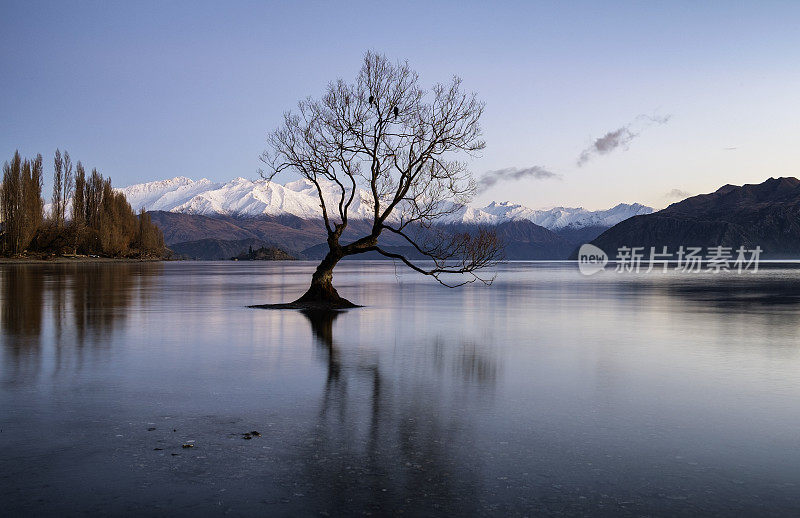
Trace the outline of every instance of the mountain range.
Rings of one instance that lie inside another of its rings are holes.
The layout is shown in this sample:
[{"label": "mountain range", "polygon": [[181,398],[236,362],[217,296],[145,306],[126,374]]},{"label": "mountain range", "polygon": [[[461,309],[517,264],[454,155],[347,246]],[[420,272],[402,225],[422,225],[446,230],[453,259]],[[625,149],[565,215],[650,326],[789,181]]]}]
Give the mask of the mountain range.
[{"label": "mountain range", "polygon": [[[490,225],[504,242],[506,259],[573,259],[580,243],[591,242],[613,256],[621,246],[675,250],[679,247],[761,247],[765,258],[800,258],[800,179],[785,177],[771,178],[760,184],[726,185],[711,193],[689,197],[657,212],[640,204],[620,204],[608,210],[591,211],[581,208],[558,207],[547,209],[534,209],[509,202],[493,202],[481,207],[469,206],[455,207],[452,213],[438,221],[439,227],[455,232],[468,232],[478,226]],[[135,185],[121,189],[134,208],[144,207],[164,233],[166,242],[176,254],[194,258],[213,259],[232,257],[248,247],[278,247],[299,258],[318,259],[325,254],[325,233],[315,187],[304,179],[283,184],[240,178],[221,183],[177,177],[172,179]],[[370,232],[370,195],[360,190],[351,209],[351,219],[344,239]],[[382,247],[413,256],[407,242],[395,235],[382,235],[380,242]],[[323,184],[326,199],[333,199],[333,185]]]},{"label": "mountain range", "polygon": [[[281,184],[264,180],[250,180],[240,177],[224,183],[214,183],[207,179],[192,180],[183,176],[171,179],[138,184],[121,189],[131,205],[137,210],[142,207],[149,211],[161,211],[209,216],[258,217],[294,216],[298,218],[311,220],[322,219],[322,214],[316,189],[310,181],[303,179]],[[580,228],[596,226],[610,227],[619,222],[635,215],[652,213],[653,209],[640,204],[620,204],[610,209],[594,211],[578,208],[558,207],[539,210],[508,202],[493,202],[482,208],[464,206],[441,219],[440,223],[488,224],[495,225],[509,221],[526,220],[551,230],[565,228]],[[351,219],[369,219],[372,210],[371,197],[366,190],[360,188],[349,211]],[[336,186],[329,181],[322,184],[326,200],[334,199]]]},{"label": "mountain range", "polygon": [[639,215],[620,222],[594,239],[592,243],[613,257],[620,247],[641,247],[649,253],[650,247],[655,247],[660,252],[665,245],[672,254],[680,247],[724,247],[753,249],[758,245],[763,251],[761,258],[800,258],[800,180],[792,177],[769,178],[761,184],[725,185],[714,192],[690,197],[651,214]]},{"label": "mountain range", "polygon": [[[237,255],[236,247],[260,246],[279,247],[300,258],[316,259],[324,255],[325,236],[319,199],[314,186],[308,180],[296,180],[285,184],[240,178],[218,184],[207,179],[193,180],[183,176],[170,179],[143,183],[120,189],[134,208],[145,208],[164,233],[166,242],[178,256],[202,259],[218,259]],[[506,257],[510,259],[565,259],[577,244],[591,240],[610,227],[633,216],[652,213],[653,209],[640,204],[621,204],[606,210],[591,211],[583,208],[558,207],[547,209],[534,209],[505,201],[491,203],[483,207],[460,206],[436,223],[452,231],[467,231],[477,225],[492,225],[506,243]],[[371,195],[366,191],[359,190],[351,207],[348,233],[353,236],[370,232]],[[385,235],[381,239],[382,246],[406,253],[411,253],[402,237]],[[326,201],[334,199],[335,184],[323,183]]]}]

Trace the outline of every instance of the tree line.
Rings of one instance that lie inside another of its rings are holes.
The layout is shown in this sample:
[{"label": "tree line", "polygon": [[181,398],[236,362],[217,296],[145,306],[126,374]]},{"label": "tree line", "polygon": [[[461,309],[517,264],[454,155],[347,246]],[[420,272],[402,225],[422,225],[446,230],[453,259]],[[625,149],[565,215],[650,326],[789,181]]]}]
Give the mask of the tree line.
[{"label": "tree line", "polygon": [[101,255],[112,257],[162,257],[165,251],[163,234],[142,208],[137,216],[123,194],[113,189],[110,178],[105,178],[94,168],[89,175],[80,161],[73,165],[70,155],[57,149],[55,153],[51,209],[45,217],[43,196],[43,161],[41,153],[32,159],[22,158],[18,151],[3,165],[3,179],[0,188],[0,215],[2,226],[0,239],[4,255],[16,255],[24,253]]}]

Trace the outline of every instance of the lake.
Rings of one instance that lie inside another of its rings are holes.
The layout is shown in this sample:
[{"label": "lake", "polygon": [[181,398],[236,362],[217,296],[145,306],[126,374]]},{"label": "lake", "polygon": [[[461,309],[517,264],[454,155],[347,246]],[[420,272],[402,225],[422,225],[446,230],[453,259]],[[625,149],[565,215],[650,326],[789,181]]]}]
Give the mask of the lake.
[{"label": "lake", "polygon": [[345,261],[336,268],[335,283],[341,295],[366,306],[337,314],[251,309],[247,305],[291,301],[304,291],[315,264],[302,262],[199,262],[0,265],[0,499],[6,516],[59,516],[83,514],[323,516],[340,514],[405,515],[779,516],[800,514],[800,268],[777,264],[744,274],[628,273],[603,272],[587,278],[571,263],[510,263],[499,266],[495,284],[448,289],[388,261]]}]

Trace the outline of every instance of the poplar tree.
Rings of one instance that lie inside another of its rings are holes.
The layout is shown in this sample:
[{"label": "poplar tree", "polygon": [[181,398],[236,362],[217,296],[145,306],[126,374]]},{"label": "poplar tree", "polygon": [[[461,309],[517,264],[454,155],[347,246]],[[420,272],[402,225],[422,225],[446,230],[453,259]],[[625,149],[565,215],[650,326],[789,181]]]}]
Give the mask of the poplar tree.
[{"label": "poplar tree", "polygon": [[[0,222],[2,226],[2,251],[11,254],[23,253],[35,239],[33,250],[60,254],[65,248],[80,249],[92,254],[102,254],[110,256],[161,256],[165,250],[163,236],[159,228],[154,224],[143,208],[138,215],[133,211],[124,194],[113,189],[110,178],[106,179],[94,168],[88,180],[82,162],[77,162],[74,176],[71,160],[68,153],[57,150],[54,161],[53,209],[47,226],[43,228],[44,202],[42,198],[43,172],[43,161],[41,153],[32,160],[23,159],[18,152],[3,166],[3,181],[0,187]],[[72,199],[70,215],[66,213],[66,207]],[[68,215],[71,225],[65,225]]]},{"label": "poplar tree", "polygon": [[64,176],[63,187],[61,195],[61,214],[60,219],[63,225],[65,223],[67,218],[66,207],[73,194],[74,182],[73,165],[69,153],[65,150],[63,154]]},{"label": "poplar tree", "polygon": [[21,242],[21,246],[22,250],[28,247],[41,226],[43,219],[43,201],[41,196],[42,192],[43,176],[43,159],[41,153],[32,161],[25,160],[23,169],[22,188],[22,194],[23,198],[22,207],[23,216]]},{"label": "poplar tree", "polygon": [[20,252],[22,219],[22,176],[21,172],[22,162],[19,152],[16,151],[10,163],[5,161],[3,172],[3,182],[0,196],[0,200],[4,231],[3,247],[6,252],[13,254]]},{"label": "poplar tree", "polygon": [[43,203],[41,196],[43,168],[41,155],[37,155],[33,161],[23,160],[17,150],[10,163],[6,162],[3,169],[3,183],[0,189],[0,211],[3,223],[3,250],[8,253],[15,254],[23,252],[30,244],[42,224],[43,212]]},{"label": "poplar tree", "polygon": [[55,153],[54,162],[54,169],[52,203],[52,212],[51,217],[57,227],[62,228],[66,220],[66,207],[72,194],[74,184],[73,167],[69,153],[65,149],[63,156],[58,148]]},{"label": "poplar tree", "polygon": [[62,214],[63,216],[62,195],[64,184],[63,158],[59,149],[55,151],[54,162],[53,187],[51,214],[50,217],[57,227],[61,227],[63,223]]},{"label": "poplar tree", "polygon": [[79,245],[83,237],[84,231],[86,224],[85,191],[86,180],[84,167],[80,161],[78,161],[76,167],[74,194],[72,198],[72,224],[73,244],[76,253]]}]

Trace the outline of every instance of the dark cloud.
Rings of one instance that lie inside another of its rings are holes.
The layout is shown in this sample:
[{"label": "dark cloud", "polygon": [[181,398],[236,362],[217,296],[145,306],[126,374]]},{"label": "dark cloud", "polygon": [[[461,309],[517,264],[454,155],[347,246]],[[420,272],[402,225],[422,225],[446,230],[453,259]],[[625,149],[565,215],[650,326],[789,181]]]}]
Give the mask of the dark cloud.
[{"label": "dark cloud", "polygon": [[477,184],[477,188],[479,192],[483,191],[502,181],[515,180],[526,178],[542,179],[557,178],[559,175],[540,166],[533,166],[526,168],[517,168],[513,167],[496,170],[488,171],[482,175]]},{"label": "dark cloud", "polygon": [[639,136],[644,129],[655,124],[660,125],[664,124],[669,121],[671,115],[663,116],[652,116],[640,115],[635,120],[628,124],[615,130],[609,132],[595,140],[589,147],[582,151],[577,161],[578,167],[582,166],[589,161],[596,155],[604,155],[609,153],[620,147],[627,149],[629,143],[634,139]]},{"label": "dark cloud", "polygon": [[616,130],[609,132],[602,137],[596,139],[594,143],[582,152],[578,158],[577,165],[581,166],[588,162],[595,154],[606,154],[621,146],[625,146],[639,134],[634,133],[627,127],[623,127]]},{"label": "dark cloud", "polygon": [[692,196],[692,193],[679,189],[673,189],[664,195],[667,198],[686,198]]}]

